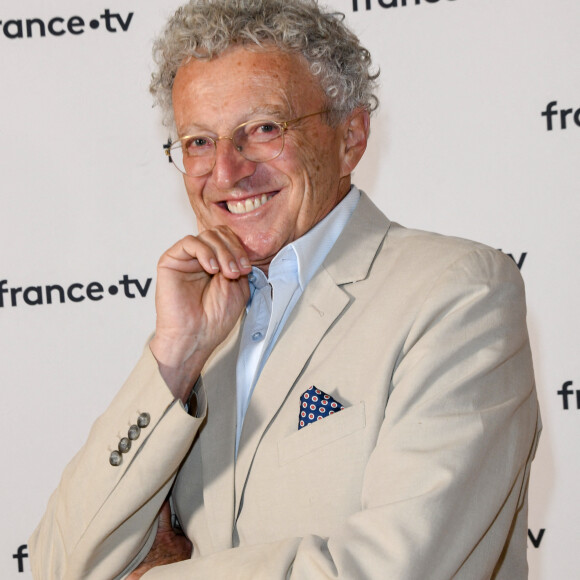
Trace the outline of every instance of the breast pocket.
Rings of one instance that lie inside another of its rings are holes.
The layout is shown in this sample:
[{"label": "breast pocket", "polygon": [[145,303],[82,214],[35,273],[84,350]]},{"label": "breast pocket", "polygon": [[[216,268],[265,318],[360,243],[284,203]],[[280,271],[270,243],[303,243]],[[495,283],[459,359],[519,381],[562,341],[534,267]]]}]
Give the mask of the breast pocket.
[{"label": "breast pocket", "polygon": [[364,401],[340,411],[297,431],[279,442],[278,447],[279,464],[283,465],[305,455],[350,435],[364,428],[366,423]]}]

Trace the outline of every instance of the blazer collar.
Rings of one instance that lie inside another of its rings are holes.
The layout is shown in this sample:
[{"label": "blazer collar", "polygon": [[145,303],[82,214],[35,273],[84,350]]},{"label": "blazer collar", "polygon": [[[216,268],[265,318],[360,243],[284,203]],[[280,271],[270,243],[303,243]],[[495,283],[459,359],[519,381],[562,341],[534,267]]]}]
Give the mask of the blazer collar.
[{"label": "blazer collar", "polygon": [[365,279],[368,275],[378,250],[387,234],[391,224],[390,220],[385,216],[362,190],[361,196],[358,204],[345,228],[323,263],[322,267],[326,269],[337,285],[355,282]]}]

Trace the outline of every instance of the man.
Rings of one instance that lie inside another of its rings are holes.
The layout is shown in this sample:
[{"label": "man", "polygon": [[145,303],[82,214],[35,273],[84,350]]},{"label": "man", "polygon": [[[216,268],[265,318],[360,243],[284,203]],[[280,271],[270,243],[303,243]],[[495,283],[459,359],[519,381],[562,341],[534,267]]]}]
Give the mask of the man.
[{"label": "man", "polygon": [[199,234],[181,239],[161,257],[158,267],[156,332],[138,365],[66,471],[30,544],[35,579],[317,578],[472,579],[526,578],[527,486],[539,425],[521,279],[511,260],[495,250],[470,242],[406,229],[389,221],[349,179],[366,148],[374,84],[368,53],[335,15],[321,11],[312,0],[194,0],[176,12],[157,47],[159,66],[152,85],[159,102],[172,109],[177,139],[166,146],[169,157],[184,174],[185,187],[198,221]]}]

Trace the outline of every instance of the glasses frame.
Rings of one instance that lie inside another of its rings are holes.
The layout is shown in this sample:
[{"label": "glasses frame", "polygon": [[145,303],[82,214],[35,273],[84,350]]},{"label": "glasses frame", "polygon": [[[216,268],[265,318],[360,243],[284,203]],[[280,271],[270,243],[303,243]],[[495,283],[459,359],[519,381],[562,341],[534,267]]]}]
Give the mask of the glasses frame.
[{"label": "glasses frame", "polygon": [[[217,155],[217,142],[224,139],[231,140],[236,150],[246,159],[252,162],[258,163],[270,161],[280,156],[284,149],[285,141],[285,133],[289,130],[291,125],[304,119],[323,114],[329,113],[330,109],[326,109],[285,121],[274,121],[270,119],[254,119],[243,123],[234,128],[230,136],[221,136],[214,138],[207,135],[187,135],[174,141],[169,137],[167,143],[163,144],[164,153],[172,165],[183,174],[192,177],[200,177],[211,172],[215,166]],[[280,137],[275,137],[272,141],[281,137],[282,143],[279,151],[275,156],[257,161],[247,157],[242,150],[234,141],[234,135],[242,128],[250,124],[259,123],[263,123],[274,124],[280,128],[281,132]],[[174,161],[171,152],[178,142],[182,147],[184,142],[190,139],[200,137],[206,139],[213,144],[213,161],[210,168],[202,173],[193,175],[181,170]]]}]

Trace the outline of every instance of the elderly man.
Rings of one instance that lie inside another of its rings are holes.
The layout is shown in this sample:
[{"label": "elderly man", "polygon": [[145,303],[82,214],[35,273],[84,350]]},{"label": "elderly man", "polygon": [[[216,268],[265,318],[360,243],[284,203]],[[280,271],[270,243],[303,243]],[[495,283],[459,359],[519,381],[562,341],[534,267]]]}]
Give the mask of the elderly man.
[{"label": "elderly man", "polygon": [[307,579],[518,579],[526,577],[527,486],[539,425],[521,279],[511,259],[481,244],[410,230],[390,221],[351,182],[351,174],[366,149],[370,114],[376,105],[369,55],[338,15],[323,12],[313,0],[193,0],[175,13],[155,49],[159,66],[151,87],[178,134],[165,151],[182,174],[200,233],[180,240],[161,257],[158,267],[155,334],[138,365],[107,411],[97,420],[85,445],[68,466],[30,545],[34,575],[38,580],[136,578],[175,580],[188,578]]}]

